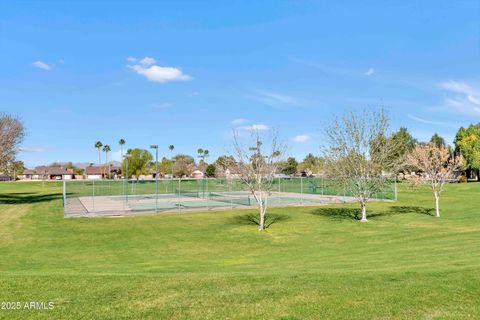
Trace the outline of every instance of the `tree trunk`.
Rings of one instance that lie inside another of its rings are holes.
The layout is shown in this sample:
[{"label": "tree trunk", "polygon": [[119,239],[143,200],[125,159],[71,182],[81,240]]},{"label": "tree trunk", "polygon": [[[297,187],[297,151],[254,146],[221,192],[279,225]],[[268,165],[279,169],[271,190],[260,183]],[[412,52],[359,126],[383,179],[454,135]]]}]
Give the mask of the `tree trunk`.
[{"label": "tree trunk", "polygon": [[479,181],[480,183],[480,170],[477,170],[476,175],[477,173],[477,181]]},{"label": "tree trunk", "polygon": [[367,211],[366,204],[365,202],[361,202],[361,207],[362,215],[361,222],[365,222],[369,221],[367,219]]},{"label": "tree trunk", "polygon": [[265,210],[263,206],[261,206],[260,209],[260,214],[259,227],[259,231],[261,231],[265,229]]},{"label": "tree trunk", "polygon": [[439,202],[440,197],[435,191],[434,195],[435,199],[436,211],[436,217],[440,217],[440,213]]}]

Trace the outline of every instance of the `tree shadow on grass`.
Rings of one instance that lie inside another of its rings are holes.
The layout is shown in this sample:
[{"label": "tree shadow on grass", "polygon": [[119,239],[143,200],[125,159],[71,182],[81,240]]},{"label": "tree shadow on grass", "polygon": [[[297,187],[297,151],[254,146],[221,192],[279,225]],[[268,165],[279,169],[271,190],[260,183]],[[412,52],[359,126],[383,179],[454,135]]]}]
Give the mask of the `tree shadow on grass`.
[{"label": "tree shadow on grass", "polygon": [[389,208],[390,212],[399,214],[408,213],[413,213],[434,216],[434,211],[436,211],[432,208],[428,208],[417,206],[393,206]]},{"label": "tree shadow on grass", "polygon": [[[249,225],[259,225],[259,215],[251,214],[244,214],[246,215],[236,216],[232,218],[234,224]],[[286,215],[274,214],[266,214],[265,219],[265,228],[269,227],[273,224],[278,222],[283,221],[290,219],[290,217]]]},{"label": "tree shadow on grass", "polygon": [[312,211],[311,212],[312,215],[324,216],[330,218],[334,220],[360,220],[361,216],[361,210],[356,208],[331,208],[325,207],[327,208],[318,208]]},{"label": "tree shadow on grass", "polygon": [[0,204],[25,204],[43,202],[62,199],[62,194],[60,193],[41,194],[33,193],[5,193],[0,195]]},{"label": "tree shadow on grass", "polygon": [[[416,206],[392,206],[387,210],[379,212],[377,211],[371,211],[371,210],[367,212],[367,218],[372,220],[375,219],[402,214],[407,214],[411,213],[418,214],[422,214],[426,215],[433,216],[433,209]],[[324,216],[334,220],[361,220],[361,210],[358,208],[326,208],[317,208],[310,213],[313,215]]]}]

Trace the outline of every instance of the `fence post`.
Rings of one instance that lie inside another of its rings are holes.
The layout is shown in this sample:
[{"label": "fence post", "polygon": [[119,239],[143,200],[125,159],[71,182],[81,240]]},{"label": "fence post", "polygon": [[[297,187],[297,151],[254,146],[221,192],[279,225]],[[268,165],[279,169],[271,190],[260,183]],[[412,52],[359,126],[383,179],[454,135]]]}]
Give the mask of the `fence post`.
[{"label": "fence post", "polygon": [[64,212],[65,214],[66,200],[66,180],[63,180],[63,198],[62,196],[63,204]]},{"label": "fence post", "polygon": [[178,179],[178,183],[177,200],[177,207],[180,212],[181,207],[180,206],[180,202],[181,186],[181,178]]},{"label": "fence post", "polygon": [[300,177],[300,180],[301,184],[300,182],[301,192],[301,203],[303,206],[303,177]]},{"label": "fence post", "polygon": [[207,202],[207,210],[210,210],[209,202],[210,198],[208,188],[208,180],[209,178],[208,177],[204,179],[206,179],[205,187],[204,189],[205,191],[204,196],[204,200],[205,198]]},{"label": "fence post", "polygon": [[92,191],[92,213],[95,212],[95,180],[92,180],[93,184]]}]

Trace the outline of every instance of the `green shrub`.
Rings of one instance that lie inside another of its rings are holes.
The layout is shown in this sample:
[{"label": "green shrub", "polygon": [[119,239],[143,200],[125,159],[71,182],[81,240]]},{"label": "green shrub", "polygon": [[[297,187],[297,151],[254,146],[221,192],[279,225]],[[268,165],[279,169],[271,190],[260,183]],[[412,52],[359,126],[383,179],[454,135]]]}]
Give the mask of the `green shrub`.
[{"label": "green shrub", "polygon": [[468,178],[465,176],[463,175],[459,177],[458,180],[459,183],[466,183],[468,182]]}]

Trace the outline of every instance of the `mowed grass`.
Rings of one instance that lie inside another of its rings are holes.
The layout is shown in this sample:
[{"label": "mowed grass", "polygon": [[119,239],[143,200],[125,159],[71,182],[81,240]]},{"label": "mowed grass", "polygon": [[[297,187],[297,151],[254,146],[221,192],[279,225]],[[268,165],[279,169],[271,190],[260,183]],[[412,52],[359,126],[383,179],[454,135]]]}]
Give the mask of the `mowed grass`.
[{"label": "mowed grass", "polygon": [[480,183],[448,185],[442,199],[442,219],[433,218],[433,197],[427,188],[413,190],[400,185],[398,202],[371,202],[369,223],[360,223],[353,218],[356,212],[351,204],[320,207],[277,208],[270,210],[271,224],[265,232],[259,232],[246,215],[256,213],[252,210],[176,213],[118,218],[91,218],[63,219],[60,183],[1,183],[0,191],[0,301],[26,301],[54,302],[54,310],[0,310],[0,318],[11,319],[81,319],[393,319],[480,319]]}]

